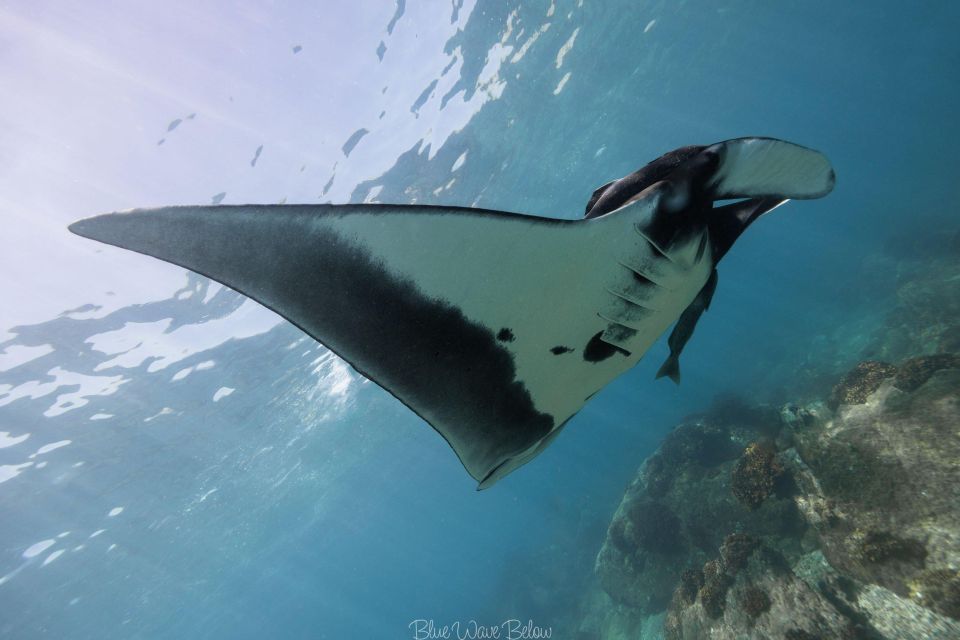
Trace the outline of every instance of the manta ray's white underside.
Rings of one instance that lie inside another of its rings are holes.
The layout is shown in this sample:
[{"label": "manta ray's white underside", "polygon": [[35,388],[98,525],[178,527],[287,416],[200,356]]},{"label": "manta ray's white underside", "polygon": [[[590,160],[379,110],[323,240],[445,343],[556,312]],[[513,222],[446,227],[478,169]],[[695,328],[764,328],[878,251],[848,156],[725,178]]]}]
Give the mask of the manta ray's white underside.
[{"label": "manta ray's white underside", "polygon": [[[406,403],[446,438],[474,479],[489,483],[530,458],[597,391],[633,365],[697,295],[713,268],[705,235],[663,254],[643,233],[644,224],[656,207],[656,198],[649,197],[598,219],[570,221],[443,207],[391,207],[387,205],[313,206],[178,207],[113,214],[75,223],[74,232],[177,263],[226,284],[280,313]],[[432,341],[439,328],[427,320],[415,327],[402,327],[392,298],[379,295],[384,287],[455,313],[451,316],[425,310],[451,334]],[[509,419],[510,410],[499,407],[498,389],[505,385],[528,395],[537,427],[516,424],[490,425],[491,420]],[[509,381],[482,367],[491,349],[506,352],[514,367]],[[456,343],[461,321],[491,336],[481,347],[466,348]],[[388,316],[387,321],[345,336],[371,316]],[[440,399],[428,388],[440,381],[453,386]],[[385,366],[382,350],[391,349],[397,355]],[[484,402],[463,402],[463,396],[485,395]]]},{"label": "manta ray's white underside", "polygon": [[[714,272],[711,232],[699,223],[660,247],[651,230],[664,198],[687,195],[660,182],[636,193],[626,204],[602,216],[572,221],[455,207],[384,205],[306,205],[174,207],[104,215],[72,224],[74,233],[182,265],[248,295],[291,321],[413,409],[447,440],[471,475],[485,488],[541,451],[593,394],[636,363],[654,342],[691,304]],[[821,154],[781,141],[756,138],[731,141],[702,149],[720,162],[715,185],[707,185],[720,197],[775,193],[817,198],[832,187],[832,170]]]}]

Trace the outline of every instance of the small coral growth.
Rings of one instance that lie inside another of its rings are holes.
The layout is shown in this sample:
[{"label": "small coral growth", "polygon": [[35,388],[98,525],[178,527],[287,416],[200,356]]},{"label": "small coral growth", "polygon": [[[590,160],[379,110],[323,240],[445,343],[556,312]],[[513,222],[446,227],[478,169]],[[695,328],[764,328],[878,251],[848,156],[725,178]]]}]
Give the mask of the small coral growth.
[{"label": "small coral growth", "polygon": [[776,453],[772,446],[764,442],[756,442],[749,445],[733,470],[731,489],[737,500],[750,509],[756,509],[768,497],[773,493],[777,479],[783,474],[783,467],[776,458]]},{"label": "small coral growth", "polygon": [[919,388],[937,371],[949,368],[960,368],[960,356],[945,353],[934,355],[917,357],[906,360],[898,367],[894,385],[902,391],[911,392]]},{"label": "small coral growth", "polygon": [[726,537],[720,548],[720,553],[721,559],[726,570],[734,574],[741,569],[745,567],[748,559],[753,550],[757,548],[759,542],[753,537],[744,533],[733,533]]},{"label": "small coral growth", "polygon": [[769,596],[762,590],[750,585],[741,591],[738,599],[742,610],[751,618],[755,618],[770,609],[771,602]]},{"label": "small coral growth", "polygon": [[896,561],[915,563],[922,566],[927,554],[923,544],[919,541],[903,538],[886,531],[869,531],[865,533],[858,532],[853,536],[859,547],[859,555],[863,561],[876,564]]},{"label": "small coral growth", "polygon": [[865,403],[869,395],[878,389],[883,380],[896,375],[897,369],[894,365],[879,361],[870,360],[858,363],[852,370],[842,377],[838,384],[834,386],[828,404],[833,410],[842,404],[861,404]]}]

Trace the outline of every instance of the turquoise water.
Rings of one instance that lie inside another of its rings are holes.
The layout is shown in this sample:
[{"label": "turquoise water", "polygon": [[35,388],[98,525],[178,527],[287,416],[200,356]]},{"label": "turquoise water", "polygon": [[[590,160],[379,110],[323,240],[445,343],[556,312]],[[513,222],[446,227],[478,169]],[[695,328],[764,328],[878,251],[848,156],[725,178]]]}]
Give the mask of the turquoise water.
[{"label": "turquoise water", "polygon": [[[594,558],[626,483],[676,421],[730,392],[761,401],[784,402],[810,344],[840,324],[869,324],[893,304],[884,274],[871,270],[879,256],[920,247],[935,230],[955,229],[956,169],[960,6],[944,1],[906,8],[902,3],[752,2],[410,2],[304,7],[136,9],[98,4],[81,14],[64,7],[0,9],[6,80],[16,89],[1,117],[8,136],[1,172],[5,303],[0,342],[0,634],[5,637],[412,638],[411,621],[532,620],[562,638],[575,637],[577,608],[591,581]],[[752,227],[721,265],[717,296],[683,355],[683,385],[653,378],[668,350],[661,341],[638,366],[595,397],[543,455],[488,491],[478,492],[442,439],[403,406],[293,327],[228,290],[176,268],[68,235],[64,226],[79,217],[128,207],[186,203],[374,201],[466,205],[566,218],[579,217],[592,190],[674,148],[746,135],[776,136],[824,151],[837,168],[838,188],[825,200],[789,203]]]}]

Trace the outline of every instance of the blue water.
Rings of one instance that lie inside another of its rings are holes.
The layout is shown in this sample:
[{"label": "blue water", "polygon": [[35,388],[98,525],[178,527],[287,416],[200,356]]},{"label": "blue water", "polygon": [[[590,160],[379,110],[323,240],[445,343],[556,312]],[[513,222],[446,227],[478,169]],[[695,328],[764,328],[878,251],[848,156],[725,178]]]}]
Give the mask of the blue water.
[{"label": "blue water", "polygon": [[[574,637],[577,608],[591,580],[593,560],[626,482],[675,422],[730,391],[752,399],[789,400],[790,370],[817,336],[844,322],[868,322],[889,306],[891,292],[870,273],[870,258],[926,230],[955,226],[960,7],[957,3],[709,2],[409,2],[280,7],[203,14],[187,6],[149,14],[97,4],[85,16],[62,8],[2,10],[18,45],[0,49],[0,61],[17,66],[30,41],[103,69],[158,52],[137,42],[167,42],[173,72],[149,110],[140,75],[111,72],[117,113],[76,125],[92,148],[101,137],[113,160],[65,151],[65,160],[0,173],[7,195],[0,211],[14,238],[55,238],[41,254],[4,261],[12,293],[0,385],[0,633],[9,638],[408,638],[410,621],[534,619],[562,638]],[[558,217],[579,217],[592,190],[677,147],[748,135],[776,136],[824,151],[837,168],[838,187],[826,200],[789,203],[751,228],[721,265],[718,293],[683,356],[683,385],[652,379],[667,350],[661,342],[639,365],[596,396],[543,455],[488,491],[478,492],[442,439],[390,396],[358,376],[289,324],[279,323],[236,294],[169,266],[125,276],[149,258],[96,249],[61,230],[72,219],[118,208],[189,202],[261,202],[380,201],[469,205]],[[29,129],[46,149],[74,104],[107,102],[95,83],[65,77],[73,100],[4,118],[21,143]],[[364,59],[340,59],[328,39],[336,35],[340,46],[368,52]],[[56,311],[24,323],[14,314],[33,307]],[[129,174],[122,190],[90,177]],[[83,274],[83,261],[104,265],[95,280]],[[154,283],[153,276],[180,281],[176,291]],[[22,77],[23,92],[51,80]],[[468,117],[449,115],[475,96]],[[365,161],[377,157],[386,164],[375,172]],[[415,100],[392,102],[404,90]]]}]

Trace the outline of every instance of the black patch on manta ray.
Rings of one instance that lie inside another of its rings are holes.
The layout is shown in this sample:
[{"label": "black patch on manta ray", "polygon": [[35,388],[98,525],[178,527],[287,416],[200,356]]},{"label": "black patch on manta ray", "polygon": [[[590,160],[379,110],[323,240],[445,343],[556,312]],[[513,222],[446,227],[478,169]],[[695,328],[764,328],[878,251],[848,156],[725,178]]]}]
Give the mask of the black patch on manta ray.
[{"label": "black patch on manta ray", "polygon": [[586,345],[583,352],[583,360],[590,362],[599,362],[609,358],[618,353],[625,356],[629,356],[630,352],[614,345],[609,344],[601,339],[602,331],[594,335]]},{"label": "black patch on manta ray", "polygon": [[574,350],[573,348],[561,345],[551,347],[550,351],[555,355],[561,355],[567,353],[573,352]]},{"label": "black patch on manta ray", "polygon": [[512,342],[515,340],[515,336],[510,328],[505,327],[500,329],[496,336],[497,340],[503,342]]},{"label": "black patch on manta ray", "polygon": [[170,261],[224,283],[269,307],[350,362],[358,372],[372,379],[437,428],[448,441],[457,445],[457,454],[478,480],[507,458],[532,446],[552,430],[555,418],[536,409],[528,388],[517,378],[513,357],[491,330],[465,317],[458,307],[423,294],[412,281],[400,278],[364,249],[307,222],[311,216],[296,207],[267,211],[218,207],[201,216],[190,216],[190,210],[169,209],[149,215],[121,214],[82,221],[73,225],[74,232]]},{"label": "black patch on manta ray", "polygon": [[653,184],[661,180],[667,179],[671,172],[704,149],[704,146],[689,146],[679,148],[663,155],[631,174],[597,189],[594,193],[587,205],[587,210],[584,217],[588,219],[601,216],[615,210]]}]

